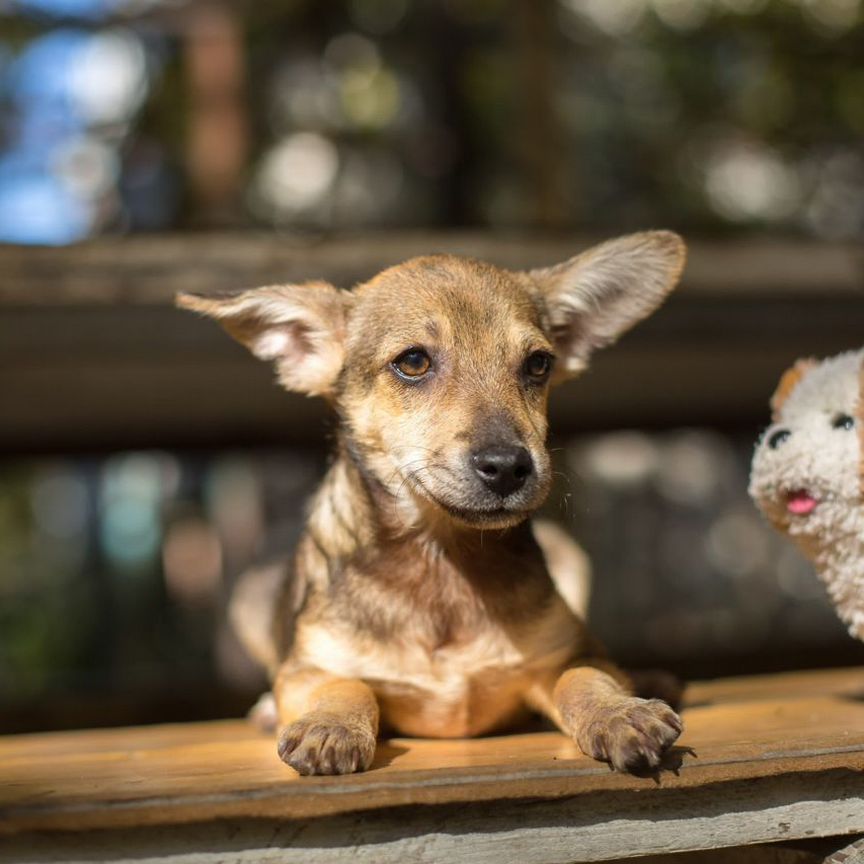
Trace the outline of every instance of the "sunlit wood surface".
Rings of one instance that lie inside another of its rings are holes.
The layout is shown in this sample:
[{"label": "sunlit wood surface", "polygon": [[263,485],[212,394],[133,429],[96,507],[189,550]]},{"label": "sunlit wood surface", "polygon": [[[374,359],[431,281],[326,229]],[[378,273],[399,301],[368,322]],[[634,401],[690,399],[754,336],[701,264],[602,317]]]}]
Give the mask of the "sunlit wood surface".
[{"label": "sunlit wood surface", "polygon": [[[453,741],[394,739],[384,742],[369,773],[340,777],[301,778],[277,759],[273,739],[255,732],[244,720],[7,737],[0,740],[0,832],[88,829],[171,824],[229,818],[304,819],[412,804],[448,804],[513,799],[579,799],[589,809],[595,797],[638,792],[647,806],[651,798],[677,789],[722,796],[724,786],[749,781],[755,791],[761,781],[779,777],[822,779],[834,777],[847,792],[850,781],[864,784],[864,670],[852,669],[728,680],[692,685],[684,715],[686,730],[666,769],[656,778],[622,776],[585,757],[561,734],[545,732]],[[860,812],[860,830],[864,833],[864,812]]]}]

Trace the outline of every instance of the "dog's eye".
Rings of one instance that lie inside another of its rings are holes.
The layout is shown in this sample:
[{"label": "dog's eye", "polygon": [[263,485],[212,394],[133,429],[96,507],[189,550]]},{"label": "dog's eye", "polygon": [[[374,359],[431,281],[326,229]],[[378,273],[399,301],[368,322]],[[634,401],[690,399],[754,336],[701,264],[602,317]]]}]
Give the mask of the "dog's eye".
[{"label": "dog's eye", "polygon": [[552,356],[546,352],[542,351],[536,351],[529,355],[526,360],[524,366],[525,373],[532,379],[539,381],[545,379],[551,371],[553,360]]},{"label": "dog's eye", "polygon": [[391,365],[394,370],[402,377],[408,379],[416,379],[425,375],[431,369],[431,360],[428,354],[421,349],[412,348],[402,354],[393,361]]},{"label": "dog's eye", "polygon": [[836,414],[832,421],[832,428],[836,429],[851,430],[855,425],[855,421],[853,417],[849,415],[840,413],[842,414]]},{"label": "dog's eye", "polygon": [[767,443],[770,449],[775,450],[788,440],[791,436],[791,432],[787,429],[780,429],[773,433],[769,438]]}]

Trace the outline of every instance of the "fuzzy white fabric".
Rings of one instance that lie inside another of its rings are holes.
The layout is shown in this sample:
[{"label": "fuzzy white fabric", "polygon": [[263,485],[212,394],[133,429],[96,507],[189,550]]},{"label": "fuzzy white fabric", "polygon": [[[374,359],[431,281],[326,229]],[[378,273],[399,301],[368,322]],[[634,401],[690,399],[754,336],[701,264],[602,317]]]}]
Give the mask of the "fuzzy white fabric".
[{"label": "fuzzy white fabric", "polygon": [[[845,353],[810,366],[782,403],[775,405],[774,423],[763,433],[754,453],[749,491],[761,510],[777,529],[789,535],[815,566],[851,636],[864,640],[864,501],[861,470],[862,412],[862,351]],[[794,513],[789,506],[794,497],[809,496],[816,504],[810,513]],[[854,419],[854,426],[849,429],[835,426],[843,414]],[[773,437],[783,429],[790,433],[786,439],[770,446]]]}]

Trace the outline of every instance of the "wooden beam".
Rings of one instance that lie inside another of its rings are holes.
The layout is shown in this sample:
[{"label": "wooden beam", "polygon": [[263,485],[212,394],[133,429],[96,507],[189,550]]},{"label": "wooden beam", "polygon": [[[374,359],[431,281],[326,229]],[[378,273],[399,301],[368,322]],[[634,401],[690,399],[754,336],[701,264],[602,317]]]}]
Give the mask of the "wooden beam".
[{"label": "wooden beam", "polygon": [[[564,864],[639,859],[644,855],[746,847],[752,844],[799,838],[837,837],[861,831],[864,800],[860,782],[852,771],[829,777],[792,776],[754,783],[743,782],[698,795],[681,791],[623,795],[606,795],[587,802],[580,800],[494,802],[466,805],[410,807],[313,819],[224,820],[158,829],[113,829],[91,833],[29,834],[11,838],[0,848],[0,862],[8,864],[82,864],[86,862],[166,864],[266,864],[389,864],[455,862],[470,864]],[[732,850],[725,862],[742,860]],[[775,862],[782,859],[776,854],[761,860]]]},{"label": "wooden beam", "polygon": [[[601,238],[482,232],[382,232],[369,234],[341,235],[333,238],[257,233],[212,233],[158,236],[144,235],[94,241],[71,247],[55,248],[0,246],[0,306],[29,306],[128,303],[169,305],[176,291],[226,291],[263,284],[324,278],[346,288],[370,277],[383,268],[417,255],[440,252],[474,256],[515,270],[562,261]],[[864,252],[859,245],[758,239],[732,242],[690,240],[690,256],[680,292],[683,296],[809,298],[864,297]]]}]

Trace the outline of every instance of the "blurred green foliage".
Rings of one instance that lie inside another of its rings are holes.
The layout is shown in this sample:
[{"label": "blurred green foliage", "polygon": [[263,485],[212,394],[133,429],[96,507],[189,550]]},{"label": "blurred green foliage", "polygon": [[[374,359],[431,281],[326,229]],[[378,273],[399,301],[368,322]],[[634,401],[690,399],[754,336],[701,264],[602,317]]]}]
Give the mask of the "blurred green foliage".
[{"label": "blurred green foliage", "polygon": [[[191,181],[190,130],[218,93],[199,94],[190,82],[189,45],[201,24],[194,14],[162,15],[157,1],[144,13],[78,22],[28,14],[26,2],[0,11],[0,48],[17,55],[29,40],[62,26],[132,33],[148,55],[147,98],[124,135],[105,138],[121,160],[117,200],[104,201],[93,232],[232,224],[238,226],[272,225],[287,230],[456,225],[609,230],[658,224],[711,233],[757,229],[799,233],[834,239],[858,238],[864,225],[864,74],[860,67],[864,39],[861,0],[364,0],[277,0],[264,4],[225,7],[242,55],[233,101],[247,135],[222,207],[206,195],[207,178]],[[214,147],[227,137],[212,129]],[[221,46],[210,59],[219,67]]]}]

